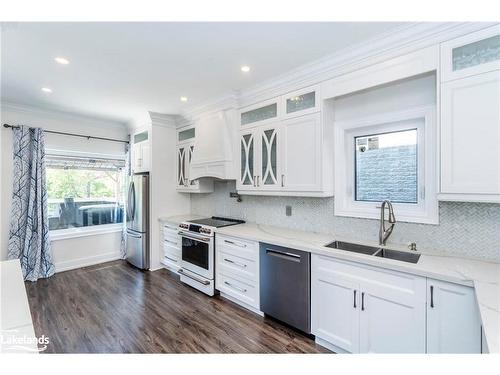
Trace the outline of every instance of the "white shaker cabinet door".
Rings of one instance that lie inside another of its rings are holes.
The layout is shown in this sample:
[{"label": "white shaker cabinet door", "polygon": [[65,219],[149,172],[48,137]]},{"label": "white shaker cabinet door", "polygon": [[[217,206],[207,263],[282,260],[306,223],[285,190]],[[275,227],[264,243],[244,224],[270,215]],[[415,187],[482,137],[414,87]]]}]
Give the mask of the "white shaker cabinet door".
[{"label": "white shaker cabinet door", "polygon": [[425,278],[408,275],[412,286],[407,288],[404,283],[398,284],[386,284],[377,280],[371,281],[363,280],[360,298],[361,309],[360,314],[360,353],[425,353],[425,316],[426,312],[425,305],[425,289],[426,283]]},{"label": "white shaker cabinet door", "polygon": [[431,279],[427,279],[427,353],[481,353],[481,325],[474,290],[473,288],[456,284]]},{"label": "white shaker cabinet door", "polygon": [[493,201],[500,196],[500,70],[448,82],[442,85],[441,126],[441,193],[448,194],[462,194],[490,196]]},{"label": "white shaker cabinet door", "polygon": [[353,278],[344,273],[338,272],[330,268],[328,262],[324,262],[321,257],[314,255],[311,258],[311,328],[312,332],[315,336],[332,344],[348,352],[355,353],[359,353],[359,316],[360,312],[359,297],[359,281],[355,278]]},{"label": "white shaker cabinet door", "polygon": [[283,121],[281,133],[282,153],[282,169],[281,182],[283,190],[290,191],[312,192],[321,190],[322,176],[322,155],[321,112],[307,115],[290,119]]}]

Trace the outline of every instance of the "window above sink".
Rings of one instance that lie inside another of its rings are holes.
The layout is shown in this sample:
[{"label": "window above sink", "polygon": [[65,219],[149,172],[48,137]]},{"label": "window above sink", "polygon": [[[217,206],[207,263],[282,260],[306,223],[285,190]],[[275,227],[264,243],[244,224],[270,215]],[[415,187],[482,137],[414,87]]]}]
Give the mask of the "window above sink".
[{"label": "window above sink", "polygon": [[386,113],[359,119],[335,122],[335,215],[378,219],[380,215],[380,205],[383,200],[390,200],[393,204],[397,221],[401,221],[438,224],[438,204],[437,199],[435,106],[422,106],[403,111]]}]

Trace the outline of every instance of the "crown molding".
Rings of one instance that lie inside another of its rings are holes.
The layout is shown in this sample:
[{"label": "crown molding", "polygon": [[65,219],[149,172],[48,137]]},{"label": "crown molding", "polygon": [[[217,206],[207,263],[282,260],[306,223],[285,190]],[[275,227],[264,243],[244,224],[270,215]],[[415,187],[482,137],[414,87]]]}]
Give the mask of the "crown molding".
[{"label": "crown molding", "polygon": [[192,106],[182,111],[178,122],[178,126],[184,126],[194,121],[203,114],[206,114],[211,112],[232,109],[239,108],[239,92],[234,90],[224,95],[202,103],[195,106]]},{"label": "crown molding", "polygon": [[453,38],[494,25],[496,23],[469,23],[443,22],[441,23],[412,23],[398,28],[382,35],[339,51],[334,54],[308,64],[299,67],[280,76],[258,84],[242,92],[240,98],[240,105],[245,106],[305,87],[310,86],[371,65],[434,45]]},{"label": "crown molding", "polygon": [[151,124],[155,126],[159,126],[171,128],[177,128],[177,124],[179,120],[179,115],[175,115],[159,113],[158,112],[148,111],[150,119],[151,119]]},{"label": "crown molding", "polygon": [[28,114],[46,117],[47,118],[60,119],[62,118],[71,121],[77,121],[88,126],[97,127],[102,127],[104,123],[107,127],[119,129],[126,129],[126,124],[121,122],[111,120],[103,118],[93,117],[70,112],[38,106],[29,105],[8,101],[0,101],[0,112],[8,111]]},{"label": "crown molding", "polygon": [[235,91],[187,109],[181,116],[185,118],[183,125],[189,124],[192,119],[209,110],[215,110],[225,106],[226,101],[234,108],[240,108],[290,92],[304,87],[311,86],[347,73],[396,57],[424,48],[497,24],[497,22],[413,22],[401,26],[363,42],[338,51],[328,56],[301,66],[253,86],[240,92]]}]

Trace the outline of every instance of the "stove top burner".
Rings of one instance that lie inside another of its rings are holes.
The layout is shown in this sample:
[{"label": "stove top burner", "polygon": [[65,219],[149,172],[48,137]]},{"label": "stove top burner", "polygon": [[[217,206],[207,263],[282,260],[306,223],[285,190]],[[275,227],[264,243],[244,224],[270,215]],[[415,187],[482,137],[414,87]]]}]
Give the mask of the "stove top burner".
[{"label": "stove top burner", "polygon": [[246,221],[242,220],[220,217],[212,216],[214,217],[201,219],[193,220],[189,221],[189,224],[190,223],[209,226],[217,228],[233,225],[245,223],[245,222]]}]

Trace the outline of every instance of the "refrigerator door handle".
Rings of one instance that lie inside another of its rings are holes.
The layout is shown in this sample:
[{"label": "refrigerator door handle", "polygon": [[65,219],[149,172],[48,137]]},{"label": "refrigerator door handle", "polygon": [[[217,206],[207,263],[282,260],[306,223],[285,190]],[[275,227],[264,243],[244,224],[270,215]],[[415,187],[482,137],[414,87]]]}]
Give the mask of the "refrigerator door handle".
[{"label": "refrigerator door handle", "polygon": [[132,233],[128,231],[126,233],[128,234],[126,235],[134,238],[141,239],[142,237],[143,236]]},{"label": "refrigerator door handle", "polygon": [[132,209],[131,213],[132,221],[135,220],[136,208],[136,202],[135,185],[133,181],[131,183],[131,199],[132,203],[131,205]]},{"label": "refrigerator door handle", "polygon": [[127,221],[132,221],[131,210],[130,212],[131,206],[132,185],[133,183],[134,182],[130,181],[129,186],[127,198],[127,205],[126,209],[127,217]]}]

